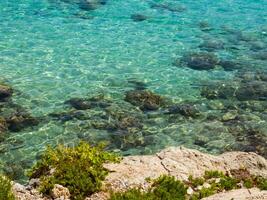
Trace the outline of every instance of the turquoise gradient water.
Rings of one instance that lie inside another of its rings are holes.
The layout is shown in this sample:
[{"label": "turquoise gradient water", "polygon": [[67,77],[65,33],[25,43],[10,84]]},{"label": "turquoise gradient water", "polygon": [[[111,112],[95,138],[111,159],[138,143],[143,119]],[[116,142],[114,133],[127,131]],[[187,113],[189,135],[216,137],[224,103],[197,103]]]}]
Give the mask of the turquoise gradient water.
[{"label": "turquoise gradient water", "polygon": [[[106,4],[93,11],[81,10],[75,1],[66,2],[58,0],[0,0],[0,78],[13,87],[16,91],[13,98],[14,102],[24,107],[35,117],[42,117],[54,112],[62,112],[66,106],[64,102],[73,97],[93,96],[97,94],[104,94],[108,98],[118,102],[123,101],[125,91],[132,89],[132,85],[127,81],[134,79],[146,83],[149,90],[164,96],[176,102],[201,100],[199,86],[213,80],[231,80],[237,71],[225,71],[220,68],[208,71],[199,71],[184,67],[178,67],[173,65],[174,60],[181,57],[185,52],[197,50],[199,45],[206,39],[218,39],[227,44],[227,48],[215,52],[220,58],[242,60],[251,70],[266,69],[266,59],[255,59],[249,45],[254,41],[259,41],[264,45],[266,41],[267,29],[267,2],[263,0],[180,0],[159,1],[133,0],[108,0]],[[152,133],[153,143],[121,150],[122,154],[138,154],[151,153],[170,145],[183,145],[212,153],[220,153],[228,145],[233,144],[234,138],[220,122],[208,123],[197,120],[185,120],[179,123],[171,123],[161,117],[156,117],[153,122],[147,124],[146,128]],[[74,144],[84,135],[91,141],[109,140],[110,132],[83,128],[82,121],[71,121],[64,123],[52,120],[36,127],[10,134],[8,138],[0,144],[6,151],[0,154],[2,168],[6,167],[10,162],[33,162],[37,153],[42,151],[46,145],[59,143]],[[209,139],[209,144],[204,148],[194,144],[195,137],[199,137],[200,132]],[[152,8],[151,5],[156,3],[168,5],[173,8],[184,8],[177,12],[162,8]],[[135,23],[131,18],[131,14],[142,14],[148,16],[147,20]],[[208,23],[212,31],[200,31],[199,22]],[[240,35],[230,34],[231,30],[247,38],[249,42],[238,42]],[[213,127],[208,131],[204,131],[208,126]]]}]

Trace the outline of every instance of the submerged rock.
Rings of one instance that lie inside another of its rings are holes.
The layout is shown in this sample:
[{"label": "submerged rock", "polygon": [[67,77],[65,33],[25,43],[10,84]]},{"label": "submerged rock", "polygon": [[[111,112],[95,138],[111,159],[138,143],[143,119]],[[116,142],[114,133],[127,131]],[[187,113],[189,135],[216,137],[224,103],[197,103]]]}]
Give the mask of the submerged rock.
[{"label": "submerged rock", "polygon": [[220,66],[224,68],[225,71],[231,71],[240,69],[246,66],[242,63],[238,61],[228,60],[221,60],[219,63]]},{"label": "submerged rock", "polygon": [[199,48],[203,50],[210,51],[219,50],[224,49],[224,44],[223,42],[219,40],[212,39],[210,40],[204,40],[204,42],[203,43],[199,45]]},{"label": "submerged rock", "polygon": [[136,22],[139,22],[144,21],[148,19],[148,17],[142,14],[132,14],[131,17],[132,20]]},{"label": "submerged rock", "polygon": [[20,131],[25,128],[34,126],[38,125],[39,121],[35,118],[31,116],[27,113],[14,113],[11,117],[7,118],[6,121],[8,125],[8,129],[11,131],[17,132]]},{"label": "submerged rock", "polygon": [[0,85],[0,101],[6,101],[6,99],[12,96],[13,91],[11,87],[1,84]]},{"label": "submerged rock", "polygon": [[204,86],[201,91],[201,96],[202,96],[208,99],[224,99],[233,98],[235,95],[236,89],[237,91],[238,86],[234,84],[219,83],[215,85],[212,85]]},{"label": "submerged rock", "polygon": [[240,78],[242,82],[257,81],[263,81],[267,82],[267,71],[265,70],[258,70],[256,71],[241,71],[237,74],[237,78]]},{"label": "submerged rock", "polygon": [[78,98],[73,98],[65,102],[66,103],[70,104],[72,107],[78,110],[84,110],[92,108],[91,102],[86,99]]},{"label": "submerged rock", "polygon": [[80,9],[88,11],[97,9],[98,8],[102,5],[105,5],[107,2],[107,0],[79,0],[78,4]]},{"label": "submerged rock", "polygon": [[136,128],[134,129],[138,130],[142,129],[143,125],[143,117],[144,119],[143,113],[139,110],[131,108],[128,106],[123,107],[123,104],[116,105],[115,103],[115,105],[108,107],[110,108],[105,109],[106,113],[106,120],[112,122],[116,128],[116,130],[125,130],[129,131],[132,128]]},{"label": "submerged rock", "polygon": [[85,110],[97,107],[104,108],[110,106],[110,104],[111,102],[105,99],[104,98],[105,97],[101,96],[102,95],[90,98],[73,98],[65,102],[67,104],[69,104],[74,108],[78,110]]},{"label": "submerged rock", "polygon": [[201,21],[200,23],[199,21],[199,26],[200,30],[206,32],[204,31],[208,31],[212,30],[212,28],[208,22],[206,21]]},{"label": "submerged rock", "polygon": [[69,121],[74,119],[83,120],[89,119],[88,118],[85,113],[79,110],[72,110],[68,112],[54,113],[49,114],[50,117],[54,118],[63,122]]},{"label": "submerged rock", "polygon": [[223,81],[216,84],[211,84],[202,88],[201,95],[207,98],[208,99],[236,99],[240,101],[247,101],[252,100],[265,101],[267,98],[267,83],[264,78],[266,78],[264,74],[251,73],[248,73],[244,74],[238,74],[237,79],[232,80],[232,82],[223,82]]},{"label": "submerged rock", "polygon": [[260,155],[266,158],[267,158],[267,138],[266,131],[261,129],[257,127],[253,127],[258,123],[256,121],[253,126],[250,125],[248,121],[236,120],[237,121],[233,121],[229,124],[227,124],[231,129],[232,130],[232,134],[235,135],[236,139],[235,143],[234,143],[226,150],[235,150],[249,152],[255,152]]},{"label": "submerged rock", "polygon": [[133,127],[137,127],[135,128],[141,129],[143,127],[141,119],[138,118],[133,116],[126,116],[119,118],[117,121],[116,126],[120,129],[127,129]]},{"label": "submerged rock", "polygon": [[186,9],[186,7],[182,5],[178,4],[164,4],[156,3],[152,3],[150,7],[154,9],[166,10],[172,12],[179,12],[177,13],[184,12]]},{"label": "submerged rock", "polygon": [[1,138],[1,134],[6,132],[8,129],[8,125],[5,119],[1,117],[0,118],[0,136]]},{"label": "submerged rock", "polygon": [[125,100],[135,106],[137,106],[142,110],[146,111],[147,110],[156,110],[158,109],[165,104],[163,98],[159,95],[153,93],[153,92],[146,90],[133,90],[126,92]]},{"label": "submerged rock", "polygon": [[180,61],[186,65],[188,67],[197,70],[207,70],[214,69],[219,62],[219,60],[215,54],[206,52],[194,52],[186,54],[181,58],[181,60],[176,62],[176,66],[177,65],[181,62]]},{"label": "submerged rock", "polygon": [[267,48],[267,46],[265,42],[259,41],[254,41],[250,43],[250,49],[254,51],[261,50],[263,50]]},{"label": "submerged rock", "polygon": [[259,52],[258,52],[253,55],[255,59],[262,60],[267,60],[267,51],[261,51]]},{"label": "submerged rock", "polygon": [[129,79],[131,80],[128,80],[128,83],[132,84],[135,90],[143,90],[147,89],[147,84],[144,82],[137,80],[133,79]]},{"label": "submerged rock", "polygon": [[200,113],[198,109],[197,109],[195,105],[187,104],[182,104],[178,105],[174,105],[168,108],[168,109],[167,113],[170,114],[180,114],[186,117],[193,117],[193,118],[198,116]]},{"label": "submerged rock", "polygon": [[235,120],[238,116],[237,115],[237,111],[230,111],[226,113],[222,116],[222,121],[225,122],[232,120]]},{"label": "submerged rock", "polygon": [[236,92],[236,98],[242,101],[251,100],[263,100],[263,101],[267,100],[267,83],[263,81],[252,81],[248,82],[242,83]]}]

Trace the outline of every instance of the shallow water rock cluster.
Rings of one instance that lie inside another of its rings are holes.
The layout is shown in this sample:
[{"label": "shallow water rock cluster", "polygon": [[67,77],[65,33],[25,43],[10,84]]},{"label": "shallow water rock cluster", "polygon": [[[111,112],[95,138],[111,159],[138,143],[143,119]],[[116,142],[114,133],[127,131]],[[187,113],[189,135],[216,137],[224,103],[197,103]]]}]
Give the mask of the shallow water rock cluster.
[{"label": "shallow water rock cluster", "polygon": [[137,106],[142,110],[146,111],[147,110],[156,110],[160,107],[164,105],[164,101],[162,97],[149,91],[145,90],[131,90],[133,91],[129,91],[126,93],[125,100],[127,101],[135,106]]},{"label": "shallow water rock cluster", "polygon": [[265,79],[266,74],[265,70],[260,72],[251,72],[239,73],[233,81],[232,83],[220,82],[213,85],[203,87],[201,94],[204,97],[213,101],[219,101],[222,105],[222,115],[220,119],[227,128],[228,132],[232,134],[235,139],[235,144],[228,146],[229,150],[231,149],[245,151],[252,151],[257,152],[265,157],[266,157],[266,135],[267,137],[265,124],[267,103],[266,105],[267,92],[266,87],[267,83]]},{"label": "shallow water rock cluster", "polygon": [[78,5],[80,9],[87,11],[95,10],[96,9],[100,7],[101,5],[105,5],[107,2],[107,0],[60,0],[66,3],[75,4],[77,4]]},{"label": "shallow water rock cluster", "polygon": [[30,115],[29,113],[20,106],[14,103],[13,103],[11,98],[13,93],[13,89],[11,87],[4,85],[0,85],[0,114],[1,132],[7,131],[16,132],[14,131],[19,131],[25,128],[33,126],[38,124],[38,120]]},{"label": "shallow water rock cluster", "polygon": [[[11,87],[4,84],[0,84],[0,97],[1,95],[0,102],[0,142],[1,146],[0,150],[0,154],[3,154],[11,149],[20,148],[24,146],[22,140],[12,139],[12,135],[14,132],[18,132],[22,131],[26,129],[30,130],[31,129],[39,124],[40,120],[34,117],[25,109],[12,101],[12,96],[14,91]],[[30,167],[29,163],[6,162],[5,167],[1,167],[1,171],[4,170],[5,174],[13,178],[18,179],[24,173],[24,169]],[[3,164],[1,159],[0,165]],[[5,143],[8,145],[1,145]]]},{"label": "shallow water rock cluster", "polygon": [[[186,54],[182,57],[181,61],[183,64],[184,62],[187,67],[198,70],[207,70],[214,69],[219,62],[219,60],[216,56],[216,55],[212,53],[202,52],[191,52],[193,53]],[[176,61],[175,65],[179,66],[180,61]]]},{"label": "shallow water rock cluster", "polygon": [[240,72],[236,78],[236,80],[234,80],[230,83],[224,82],[215,83],[215,84],[203,87],[201,94],[203,96],[209,99],[236,99],[240,101],[249,101],[253,100],[264,101],[267,99],[267,90],[266,73],[265,71],[255,72],[251,72],[247,71],[249,72]]}]

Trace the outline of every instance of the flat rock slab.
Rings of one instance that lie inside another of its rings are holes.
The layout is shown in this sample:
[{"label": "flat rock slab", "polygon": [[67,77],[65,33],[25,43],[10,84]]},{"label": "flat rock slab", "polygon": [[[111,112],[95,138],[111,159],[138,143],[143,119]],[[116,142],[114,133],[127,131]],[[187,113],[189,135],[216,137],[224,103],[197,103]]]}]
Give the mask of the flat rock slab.
[{"label": "flat rock slab", "polygon": [[116,164],[109,164],[105,167],[111,171],[111,172],[106,179],[106,184],[116,190],[122,190],[134,187],[139,187],[146,188],[148,185],[146,178],[156,178],[164,174],[174,176],[180,180],[187,180],[188,176],[192,175],[195,177],[203,176],[205,171],[210,170],[217,170],[225,172],[235,169],[245,168],[248,169],[251,174],[256,175],[260,175],[267,178],[267,160],[255,153],[237,152],[232,152],[226,153],[216,156],[203,153],[199,151],[180,147],[170,147],[154,155],[144,156],[134,156],[124,157],[120,163]]},{"label": "flat rock slab", "polygon": [[261,191],[257,188],[253,188],[251,189],[240,189],[227,192],[219,193],[206,198],[203,198],[203,200],[267,200],[267,191]]}]

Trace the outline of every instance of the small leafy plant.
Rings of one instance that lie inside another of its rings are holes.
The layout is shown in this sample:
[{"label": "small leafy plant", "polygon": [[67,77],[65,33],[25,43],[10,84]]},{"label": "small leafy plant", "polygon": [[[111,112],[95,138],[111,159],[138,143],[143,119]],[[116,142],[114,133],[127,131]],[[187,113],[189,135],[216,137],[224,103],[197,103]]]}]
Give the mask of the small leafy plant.
[{"label": "small leafy plant", "polygon": [[145,192],[140,189],[131,189],[125,192],[112,193],[111,196],[110,200],[164,200],[185,200],[186,190],[187,192],[187,187],[180,181],[175,179],[174,177],[170,176],[163,175],[157,179],[153,181],[153,182],[150,189],[146,192]]},{"label": "small leafy plant", "polygon": [[108,170],[104,168],[103,164],[107,162],[117,162],[121,159],[115,154],[104,151],[105,145],[101,144],[97,146],[91,146],[85,142],[80,142],[77,146],[73,147],[67,147],[60,145],[54,149],[47,147],[41,158],[33,167],[29,172],[28,175],[31,178],[40,178],[41,183],[40,187],[40,191],[45,194],[49,195],[55,184],[59,184],[69,189],[71,195],[71,199],[78,200],[82,200],[87,196],[91,194],[100,190],[102,185],[102,182],[108,174]]},{"label": "small leafy plant", "polygon": [[15,200],[14,194],[12,192],[12,188],[11,181],[6,177],[2,175],[0,175],[0,199],[3,200]]}]

